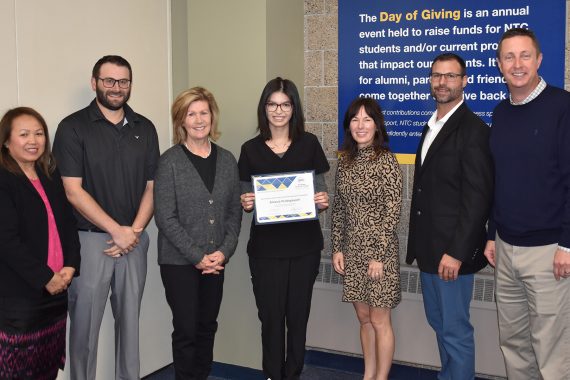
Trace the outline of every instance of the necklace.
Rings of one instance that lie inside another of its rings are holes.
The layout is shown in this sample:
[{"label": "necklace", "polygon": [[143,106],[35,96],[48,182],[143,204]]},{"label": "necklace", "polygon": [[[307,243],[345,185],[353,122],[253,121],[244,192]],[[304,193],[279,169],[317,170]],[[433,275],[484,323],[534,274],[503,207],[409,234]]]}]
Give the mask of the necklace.
[{"label": "necklace", "polygon": [[[201,156],[201,155],[197,154],[195,155],[199,155],[201,157],[206,158],[210,156],[211,152],[211,143],[209,139],[208,142],[208,151],[206,155],[205,156]],[[186,141],[184,144],[187,149],[192,153],[195,154],[189,147]]]},{"label": "necklace", "polygon": [[285,150],[290,146],[291,142],[288,140],[283,144],[281,145],[274,143],[272,145],[271,141],[273,140],[268,140],[267,145],[273,150],[281,151]]}]

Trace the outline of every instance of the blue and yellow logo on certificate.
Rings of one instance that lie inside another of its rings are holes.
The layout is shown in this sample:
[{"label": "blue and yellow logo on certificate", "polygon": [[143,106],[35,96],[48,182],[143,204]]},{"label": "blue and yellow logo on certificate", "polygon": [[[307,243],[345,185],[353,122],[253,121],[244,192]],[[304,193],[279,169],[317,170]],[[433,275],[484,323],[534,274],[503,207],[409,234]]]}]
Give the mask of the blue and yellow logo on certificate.
[{"label": "blue and yellow logo on certificate", "polygon": [[264,178],[255,180],[255,186],[257,191],[267,191],[284,190],[288,188],[293,182],[296,178],[296,176],[283,176],[285,177]]}]

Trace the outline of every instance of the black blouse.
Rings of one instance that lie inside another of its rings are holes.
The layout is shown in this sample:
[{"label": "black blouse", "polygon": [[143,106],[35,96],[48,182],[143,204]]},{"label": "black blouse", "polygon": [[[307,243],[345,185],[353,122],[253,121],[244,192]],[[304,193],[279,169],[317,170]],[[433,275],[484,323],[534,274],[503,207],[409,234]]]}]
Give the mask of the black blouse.
[{"label": "black blouse", "polygon": [[216,172],[216,163],[217,151],[215,143],[211,143],[211,151],[209,156],[205,158],[194,154],[183,144],[182,145],[183,149],[191,163],[193,164],[196,170],[199,174],[205,186],[211,194],[213,190]]},{"label": "black blouse", "polygon": [[[297,140],[292,142],[290,146],[283,156],[279,157],[267,146],[262,138],[258,136],[246,142],[242,146],[238,165],[241,182],[251,182],[251,175],[314,170],[316,175],[329,171],[329,165],[318,139],[312,133],[304,132]],[[257,257],[280,258],[287,258],[311,254],[319,254],[323,247],[323,238],[320,226],[319,219],[306,221],[261,225],[257,225],[252,221],[247,251],[249,255]]]}]

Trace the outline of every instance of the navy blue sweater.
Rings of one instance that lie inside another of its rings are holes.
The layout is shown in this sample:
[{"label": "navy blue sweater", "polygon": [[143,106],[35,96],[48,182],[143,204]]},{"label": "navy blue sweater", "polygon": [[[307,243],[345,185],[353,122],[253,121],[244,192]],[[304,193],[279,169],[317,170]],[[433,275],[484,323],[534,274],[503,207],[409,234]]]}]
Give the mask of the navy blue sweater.
[{"label": "navy blue sweater", "polygon": [[537,98],[524,105],[512,106],[508,99],[501,102],[495,109],[493,114],[490,143],[495,166],[495,180],[494,203],[489,229],[489,236],[492,241],[495,237],[495,228],[502,240],[510,244],[520,246],[536,246],[556,243],[570,248],[570,93],[548,85]]}]

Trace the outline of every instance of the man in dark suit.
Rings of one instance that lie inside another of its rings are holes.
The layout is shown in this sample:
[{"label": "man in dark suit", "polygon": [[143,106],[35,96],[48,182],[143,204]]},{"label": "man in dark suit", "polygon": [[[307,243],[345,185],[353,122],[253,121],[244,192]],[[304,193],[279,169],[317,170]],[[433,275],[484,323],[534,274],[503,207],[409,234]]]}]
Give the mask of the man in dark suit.
[{"label": "man in dark suit", "polygon": [[406,263],[411,264],[416,259],[419,266],[426,318],[436,333],[442,368],[438,379],[474,379],[475,363],[473,328],[469,320],[469,310],[474,280],[474,273],[485,267],[486,261],[483,252],[486,241],[485,226],[490,208],[493,183],[493,170],[489,147],[489,127],[468,108],[463,100],[463,89],[467,83],[466,67],[463,59],[456,54],[441,54],[433,60],[431,72],[431,93],[436,102],[436,110],[424,128],[416,156],[407,256]]}]

